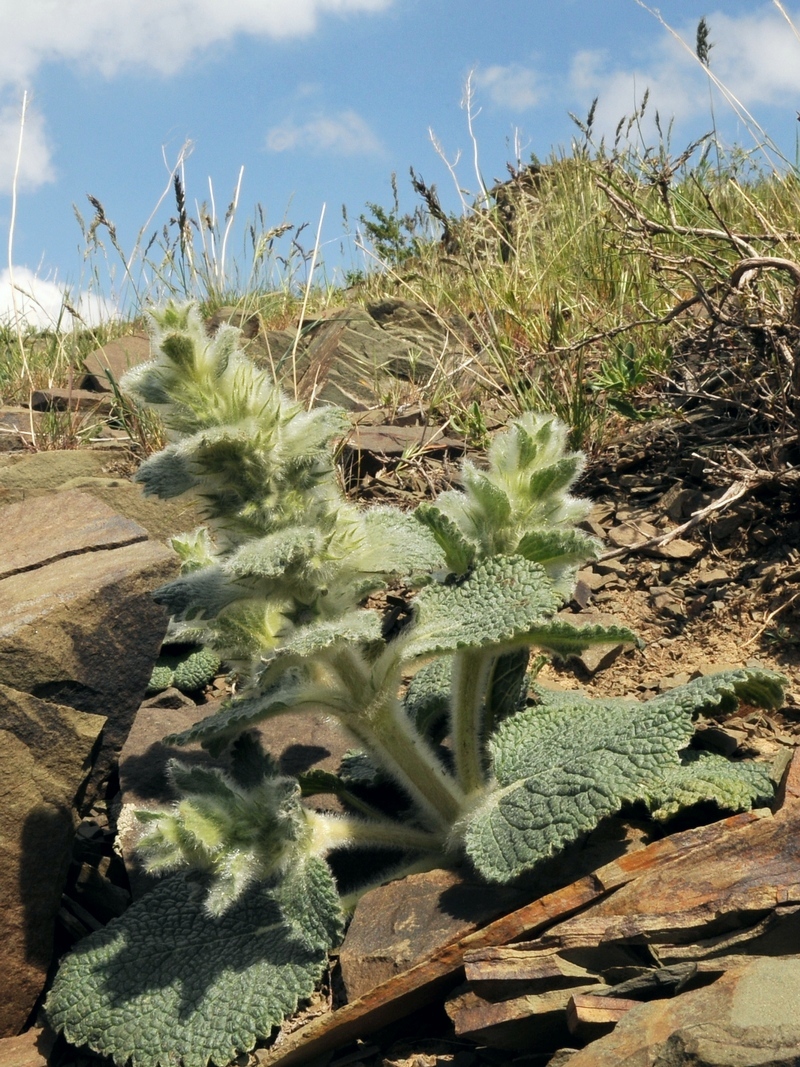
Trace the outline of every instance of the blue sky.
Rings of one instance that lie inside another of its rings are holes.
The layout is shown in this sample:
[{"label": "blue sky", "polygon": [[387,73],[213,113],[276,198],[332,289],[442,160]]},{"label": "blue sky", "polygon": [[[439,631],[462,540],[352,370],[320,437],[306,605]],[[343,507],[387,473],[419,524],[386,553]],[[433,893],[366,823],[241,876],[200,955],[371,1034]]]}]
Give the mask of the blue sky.
[{"label": "blue sky", "polygon": [[[437,187],[447,208],[459,208],[457,185],[432,141],[434,136],[468,198],[479,189],[462,93],[470,77],[480,174],[488,185],[506,175],[506,161],[545,156],[577,134],[568,112],[584,117],[594,97],[599,97],[595,133],[610,133],[650,88],[646,138],[657,109],[664,128],[672,117],[675,150],[711,127],[709,79],[691,54],[699,17],[706,16],[712,42],[711,71],[752,114],[793,163],[800,124],[800,3],[769,0],[661,0],[662,20],[636,0],[265,0],[0,0],[0,230],[8,243],[23,94],[28,93],[18,177],[11,274],[7,256],[0,254],[0,315],[12,306],[9,281],[36,294],[47,314],[54,314],[64,285],[88,318],[87,291],[100,288],[112,302],[121,287],[100,262],[100,276],[92,281],[72,204],[89,220],[88,193],[101,200],[126,252],[132,251],[144,226],[146,239],[175,214],[172,194],[160,202],[180,153],[190,212],[214,190],[217,213],[223,216],[242,172],[238,218],[246,222],[261,203],[267,225],[309,223],[300,240],[310,248],[325,204],[321,256],[329,280],[363,264],[363,255],[343,230],[342,205],[346,205],[353,229],[367,202],[391,203],[390,175],[397,173],[403,210],[416,206],[408,180],[409,166]],[[752,147],[752,136],[718,87],[711,89],[718,130],[725,141]],[[241,259],[241,230],[235,230],[227,258]],[[690,45],[683,48],[663,22]]]}]

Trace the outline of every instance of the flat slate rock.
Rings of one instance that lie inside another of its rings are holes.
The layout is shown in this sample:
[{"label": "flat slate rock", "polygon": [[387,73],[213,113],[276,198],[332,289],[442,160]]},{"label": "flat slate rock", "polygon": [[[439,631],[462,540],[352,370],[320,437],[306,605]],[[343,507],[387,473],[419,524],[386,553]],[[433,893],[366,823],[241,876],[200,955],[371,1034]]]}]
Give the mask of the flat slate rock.
[{"label": "flat slate rock", "polygon": [[0,504],[9,503],[43,493],[62,489],[74,478],[108,475],[110,463],[118,460],[118,456],[103,450],[76,449],[47,451],[35,453],[11,453],[0,458]]},{"label": "flat slate rock", "polygon": [[683,993],[673,998],[642,1004],[626,1012],[612,1033],[595,1041],[569,1058],[570,1067],[634,1067],[657,1064],[666,1067],[796,1067],[800,1059],[800,956],[738,958],[716,982],[703,988]]},{"label": "flat slate rock", "polygon": [[[176,575],[178,568],[177,554],[160,543],[147,539],[146,531],[89,495],[59,493],[11,506],[11,519],[4,519],[0,509],[0,527],[14,526],[12,549],[4,558],[5,576],[0,577],[0,682],[44,699],[108,717],[102,749],[92,774],[95,789],[109,772],[143,696],[166,629],[167,612],[152,599],[152,591]],[[42,537],[42,524],[47,522],[47,537]]]},{"label": "flat slate rock", "polygon": [[353,1001],[429,956],[432,952],[465,936],[484,924],[524,902],[526,896],[520,891],[504,886],[487,887],[486,883],[453,870],[435,869],[391,882],[368,892],[359,901],[339,954],[339,963],[348,1001]]},{"label": "flat slate rock", "polygon": [[37,437],[41,430],[44,417],[44,412],[31,412],[29,408],[5,406],[0,406],[0,453],[7,452],[16,452],[34,445]]},{"label": "flat slate rock", "polygon": [[113,409],[112,400],[105,394],[82,389],[54,388],[35,390],[31,396],[30,406],[35,411],[56,411],[60,412],[69,411],[73,412],[82,411],[95,414],[110,415]]},{"label": "flat slate rock", "polygon": [[56,1036],[50,1030],[39,1028],[34,1028],[19,1036],[0,1039],[0,1063],[5,1067],[48,1067],[50,1054],[55,1044]]},{"label": "flat slate rock", "polygon": [[55,500],[48,495],[10,504],[0,508],[0,542],[3,546],[3,554],[0,560],[0,580],[14,574],[34,569],[67,557],[98,550],[115,548],[147,540],[147,531],[130,519],[122,517],[96,498],[75,490],[65,490]]},{"label": "flat slate rock", "polygon": [[384,456],[400,456],[407,452],[414,451],[435,454],[447,451],[461,453],[465,450],[465,441],[443,435],[440,428],[410,425],[387,425],[367,426],[356,424],[346,440],[345,447],[350,450],[365,451]]}]

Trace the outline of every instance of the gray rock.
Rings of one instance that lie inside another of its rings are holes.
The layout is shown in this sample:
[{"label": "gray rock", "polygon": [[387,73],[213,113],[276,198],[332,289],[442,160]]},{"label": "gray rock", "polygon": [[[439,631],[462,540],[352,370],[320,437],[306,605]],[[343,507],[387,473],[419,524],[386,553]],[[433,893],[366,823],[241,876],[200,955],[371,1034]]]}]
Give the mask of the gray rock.
[{"label": "gray rock", "polygon": [[673,560],[693,560],[702,554],[703,550],[700,545],[689,542],[682,539],[677,538],[673,540],[653,548],[651,551],[660,557]]},{"label": "gray rock", "polygon": [[33,445],[42,428],[44,416],[42,412],[31,412],[29,408],[0,406],[0,452],[11,452],[20,450]]},{"label": "gray rock", "polygon": [[95,415],[109,416],[113,409],[112,400],[102,393],[81,389],[54,388],[35,390],[31,395],[30,407],[33,411],[84,412],[89,412]]},{"label": "gray rock", "polygon": [[0,960],[4,994],[0,1001],[0,1037],[19,1034],[42,989],[53,954],[54,925],[68,866],[75,824],[73,806],[84,788],[91,757],[105,718],[35,698],[28,694],[0,684],[0,780],[3,784],[3,803],[0,807]]},{"label": "gray rock", "polygon": [[77,477],[70,482],[71,486],[85,492],[102,501],[117,514],[131,519],[145,530],[151,538],[166,542],[173,536],[194,530],[205,522],[201,501],[188,495],[176,499],[162,500],[156,497],[144,495],[141,486],[123,478],[91,477]]},{"label": "gray rock", "polygon": [[79,383],[80,388],[97,392],[110,392],[112,387],[109,381],[109,372],[116,383],[128,369],[150,359],[150,337],[143,333],[136,333],[112,341],[91,353],[84,359],[84,374]]},{"label": "gray rock", "polygon": [[55,1035],[52,1031],[40,1027],[30,1030],[19,1036],[0,1039],[0,1062],[5,1067],[48,1067],[49,1057],[55,1044]]},{"label": "gray rock", "polygon": [[625,522],[609,529],[607,535],[609,543],[614,547],[629,547],[656,535],[658,531],[652,524],[643,521],[634,523]]},{"label": "gray rock", "polygon": [[800,956],[721,959],[719,967],[726,971],[716,982],[703,988],[683,993],[672,999],[641,1004],[627,1013],[612,1033],[593,1042],[570,1058],[570,1067],[639,1067],[798,1067],[800,1055]]},{"label": "gray rock", "polygon": [[206,328],[209,334],[213,335],[223,325],[230,325],[240,330],[244,341],[251,340],[259,334],[261,327],[260,316],[256,313],[250,313],[245,310],[227,304],[214,312],[206,322]]},{"label": "gray rock", "polygon": [[383,396],[392,395],[406,383],[423,383],[463,357],[463,348],[438,318],[422,305],[395,298],[364,308],[354,305],[337,309],[318,319],[304,322],[300,338],[295,347],[296,331],[262,331],[246,345],[247,354],[272,371],[284,387],[304,398],[333,403],[352,411],[369,409]]},{"label": "gray rock", "polygon": [[145,540],[147,534],[138,524],[113,513],[104,505],[96,505],[91,498],[72,489],[59,494],[57,507],[52,496],[43,496],[10,504],[0,509],[0,541],[5,549],[0,565],[0,580],[17,573],[36,569],[61,559],[87,552],[116,548]]},{"label": "gray rock", "polygon": [[[108,715],[102,746],[87,792],[87,804],[111,768],[143,696],[166,629],[167,613],[152,600],[152,591],[177,573],[177,555],[159,543],[147,540],[146,530],[116,515],[105,504],[86,494],[47,496],[53,519],[42,519],[43,502],[37,501],[28,509],[11,505],[15,534],[3,560],[5,576],[0,581],[0,683],[81,711]],[[9,525],[0,510],[0,528]],[[70,506],[69,513],[61,507],[65,499]]]},{"label": "gray rock", "polygon": [[108,476],[110,463],[118,461],[118,457],[107,452],[76,449],[27,453],[14,453],[0,457],[0,504],[10,503],[43,493],[62,489],[75,478]]}]

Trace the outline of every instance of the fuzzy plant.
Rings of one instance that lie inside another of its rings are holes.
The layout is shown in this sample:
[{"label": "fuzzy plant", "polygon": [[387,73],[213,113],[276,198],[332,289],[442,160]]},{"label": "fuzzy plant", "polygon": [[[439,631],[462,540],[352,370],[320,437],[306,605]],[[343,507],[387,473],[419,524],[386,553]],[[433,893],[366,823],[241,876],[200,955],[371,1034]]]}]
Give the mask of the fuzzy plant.
[{"label": "fuzzy plant", "polygon": [[200,691],[214,679],[221,666],[221,660],[207,648],[193,646],[183,637],[180,641],[164,643],[151,675],[147,690],[148,695],[157,694],[169,688],[175,688],[184,693],[190,693]]},{"label": "fuzzy plant", "polygon": [[[483,467],[465,462],[460,486],[407,514],[391,508],[362,509],[344,500],[336,478],[331,442],[346,429],[343,413],[329,408],[305,411],[239,353],[236,332],[224,328],[209,341],[194,309],[170,307],[152,317],[155,360],[126,376],[124,388],[161,412],[171,438],[166,450],[143,464],[138,476],[146,491],[166,498],[191,491],[204,503],[208,526],[178,542],[183,574],[155,593],[174,620],[237,670],[240,690],[228,704],[168,742],[180,745],[199,742],[215,757],[228,756],[228,769],[169,763],[177,800],[170,810],[134,812],[141,854],[149,870],[165,875],[157,887],[106,928],[84,940],[62,964],[46,1003],[50,1022],[70,1040],[135,1067],[221,1067],[265,1037],[312,992],[343,929],[346,908],[327,860],[340,850],[366,845],[395,858],[394,873],[418,865],[468,864],[489,882],[507,883],[528,874],[627,804],[639,803],[662,820],[701,800],[735,811],[769,800],[774,788],[764,765],[726,760],[690,748],[698,714],[748,703],[772,708],[782,701],[783,677],[762,669],[733,670],[696,680],[645,702],[547,690],[531,676],[530,651],[564,658],[597,644],[635,641],[626,628],[585,625],[558,613],[571,594],[578,565],[597,554],[598,543],[577,527],[588,505],[570,493],[584,460],[566,448],[565,429],[551,417],[526,413],[493,439]],[[337,774],[312,772],[297,779],[285,776],[252,738],[254,729],[285,713],[307,711],[335,718],[358,746]],[[400,625],[366,602],[369,595],[394,584],[417,590]],[[302,802],[311,793],[336,794],[350,810],[342,816],[315,810]],[[379,781],[395,786],[394,806],[377,806],[368,788]]]}]

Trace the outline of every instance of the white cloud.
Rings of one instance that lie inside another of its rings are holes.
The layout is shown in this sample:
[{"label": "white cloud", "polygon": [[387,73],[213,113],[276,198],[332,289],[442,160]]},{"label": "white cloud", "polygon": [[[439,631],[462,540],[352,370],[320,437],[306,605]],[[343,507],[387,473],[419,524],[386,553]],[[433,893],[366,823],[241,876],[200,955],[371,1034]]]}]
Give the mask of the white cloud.
[{"label": "white cloud", "polygon": [[[26,114],[17,186],[21,190],[32,190],[55,179],[54,171],[43,118],[34,107],[28,106]],[[19,144],[21,115],[21,100],[19,106],[9,105],[0,108],[0,193],[11,192]]]},{"label": "white cloud", "polygon": [[268,131],[266,145],[270,151],[279,152],[301,149],[309,150],[315,153],[329,152],[341,155],[373,155],[383,152],[381,144],[364,119],[353,110],[349,109],[331,115],[320,114],[302,122],[287,120]]},{"label": "white cloud", "polygon": [[[54,281],[41,278],[29,268],[17,266],[11,272],[7,267],[0,272],[0,322],[26,325],[38,328],[69,329],[74,325],[97,325],[114,317],[114,309],[103,297],[85,291],[74,293],[69,288]],[[77,311],[80,318],[77,323],[66,307],[65,303]]]},{"label": "white cloud", "polygon": [[[787,98],[800,92],[800,41],[785,20],[777,12],[769,11],[759,15],[750,15],[734,18],[719,12],[708,16],[711,40],[714,45],[710,54],[710,68],[746,105],[787,103]],[[795,26],[800,27],[800,10],[794,20]]]},{"label": "white cloud", "polygon": [[[612,134],[622,116],[631,116],[649,88],[649,101],[642,132],[646,138],[652,137],[656,109],[665,130],[672,117],[678,122],[705,116],[711,126],[707,76],[694,55],[696,24],[676,27],[688,47],[683,47],[665,30],[658,43],[637,67],[612,66],[606,53],[588,50],[574,54],[568,77],[568,88],[585,109],[594,97],[599,97],[595,123],[596,136]],[[718,11],[709,13],[706,18],[713,47],[710,53],[710,69],[726,88],[747,107],[789,103],[800,90],[800,42],[786,21],[769,6],[753,14],[730,16]],[[800,26],[800,10],[791,14],[796,26]],[[716,118],[724,123],[727,114],[717,109]]]},{"label": "white cloud", "polygon": [[703,108],[708,109],[708,96],[703,94],[702,74],[698,71],[694,78],[691,68],[678,71],[669,64],[661,63],[639,70],[608,69],[606,53],[586,50],[576,54],[573,58],[569,74],[570,87],[584,107],[576,116],[583,120],[592,101],[598,98],[593,127],[595,139],[613,137],[620,121],[625,118],[631,118],[643,102],[645,92],[649,91],[647,107],[640,128],[645,139],[650,139],[655,131],[655,116],[657,111],[664,131],[672,118],[679,122],[692,116]]},{"label": "white cloud", "polygon": [[507,66],[495,65],[475,71],[474,82],[477,87],[486,91],[490,100],[496,105],[516,111],[528,110],[540,103],[544,95],[537,72],[533,69],[519,64],[512,64]]},{"label": "white cloud", "polygon": [[0,0],[0,82],[7,85],[26,84],[45,61],[77,62],[111,76],[125,66],[139,66],[167,74],[176,73],[197,52],[227,42],[241,34],[279,39],[311,33],[316,27],[320,17],[328,13],[376,12],[387,9],[394,0],[224,0],[94,0],[37,0],[27,4],[14,0]]}]

